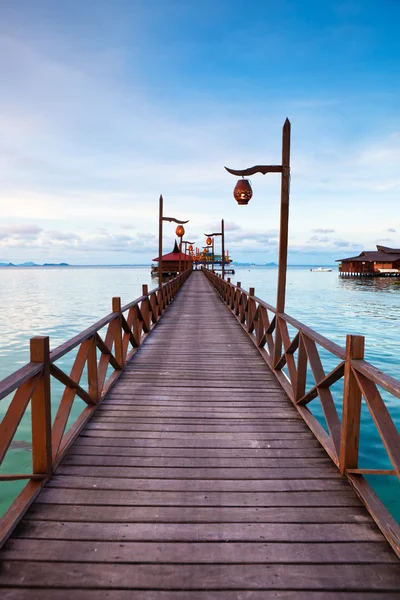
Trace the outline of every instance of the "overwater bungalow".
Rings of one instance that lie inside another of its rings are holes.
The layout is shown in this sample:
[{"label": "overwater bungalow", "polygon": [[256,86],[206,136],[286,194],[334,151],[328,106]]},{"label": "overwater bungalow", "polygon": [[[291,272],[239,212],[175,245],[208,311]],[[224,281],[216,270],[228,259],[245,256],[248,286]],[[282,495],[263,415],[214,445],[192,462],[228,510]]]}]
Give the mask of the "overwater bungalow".
[{"label": "overwater bungalow", "polygon": [[[181,271],[192,267],[193,260],[190,255],[180,251],[177,243],[175,240],[173,251],[169,253],[162,256],[162,271],[163,275],[176,275],[179,271],[179,266],[181,267]],[[158,264],[151,266],[151,275],[154,276],[158,274]],[[159,257],[153,259],[154,262],[158,263]]]},{"label": "overwater bungalow", "polygon": [[400,249],[396,249],[378,245],[376,251],[363,251],[358,256],[340,259],[335,262],[339,262],[339,272],[341,276],[358,276],[375,277],[380,276],[400,277]]}]

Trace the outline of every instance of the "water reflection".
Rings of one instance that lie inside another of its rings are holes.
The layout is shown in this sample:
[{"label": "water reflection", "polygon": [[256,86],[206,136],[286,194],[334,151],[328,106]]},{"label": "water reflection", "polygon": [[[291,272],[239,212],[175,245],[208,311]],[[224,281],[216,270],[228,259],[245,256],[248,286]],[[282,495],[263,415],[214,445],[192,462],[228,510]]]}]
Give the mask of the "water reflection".
[{"label": "water reflection", "polygon": [[400,292],[400,278],[388,277],[348,277],[338,277],[338,284],[343,290],[360,291],[385,292]]}]

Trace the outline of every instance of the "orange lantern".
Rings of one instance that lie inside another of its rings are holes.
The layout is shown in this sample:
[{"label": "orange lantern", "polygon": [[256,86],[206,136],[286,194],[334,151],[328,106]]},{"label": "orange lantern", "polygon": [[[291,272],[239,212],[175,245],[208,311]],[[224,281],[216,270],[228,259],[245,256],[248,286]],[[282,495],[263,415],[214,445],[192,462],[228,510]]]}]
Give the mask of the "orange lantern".
[{"label": "orange lantern", "polygon": [[194,246],[190,245],[188,247],[189,252],[192,252],[193,251],[193,247]]},{"label": "orange lantern", "polygon": [[212,243],[212,241],[211,237],[207,237],[206,242],[206,243],[209,247]]},{"label": "orange lantern", "polygon": [[251,185],[249,180],[245,179],[239,179],[234,189],[233,195],[239,205],[247,205],[252,196],[252,190]]},{"label": "orange lantern", "polygon": [[181,238],[184,236],[185,232],[185,230],[183,226],[182,225],[178,225],[176,229],[176,235]]}]

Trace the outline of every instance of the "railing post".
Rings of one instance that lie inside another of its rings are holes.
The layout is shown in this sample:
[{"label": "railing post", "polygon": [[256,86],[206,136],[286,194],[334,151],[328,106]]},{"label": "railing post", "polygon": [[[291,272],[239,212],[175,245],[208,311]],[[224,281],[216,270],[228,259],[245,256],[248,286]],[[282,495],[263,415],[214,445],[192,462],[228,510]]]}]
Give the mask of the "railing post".
[{"label": "railing post", "polygon": [[255,288],[250,286],[249,291],[247,306],[247,319],[246,323],[247,327],[247,332],[252,333],[254,329],[254,325],[253,320],[255,313],[255,303],[253,299],[253,298],[255,294]]},{"label": "railing post", "polygon": [[[148,298],[148,285],[143,283],[142,288],[142,295],[147,297],[141,302],[141,306],[140,308],[144,321],[147,332],[149,332],[151,327],[151,307],[150,302]],[[168,284],[163,288],[165,289]]]},{"label": "railing post", "polygon": [[118,325],[115,336],[114,340],[115,352],[115,357],[121,368],[121,370],[124,366],[123,348],[122,339],[122,333],[121,310],[121,297],[112,297],[112,312],[118,313]]},{"label": "railing post", "polygon": [[50,375],[50,345],[48,336],[37,336],[30,339],[30,361],[36,363],[43,363],[43,369],[38,383],[31,399],[32,444],[32,465],[34,474],[44,474],[50,478],[52,474],[52,450],[51,427],[51,398]]},{"label": "railing post", "polygon": [[358,456],[361,410],[361,399],[362,395],[351,368],[351,359],[364,359],[364,347],[365,337],[357,335],[346,335],[346,352],[344,378],[344,387],[340,451],[339,466],[341,473],[344,474],[345,470],[358,467]]},{"label": "railing post", "polygon": [[87,360],[88,389],[89,394],[92,399],[97,403],[99,399],[99,392],[98,371],[97,356],[96,337],[94,336],[92,340]]}]

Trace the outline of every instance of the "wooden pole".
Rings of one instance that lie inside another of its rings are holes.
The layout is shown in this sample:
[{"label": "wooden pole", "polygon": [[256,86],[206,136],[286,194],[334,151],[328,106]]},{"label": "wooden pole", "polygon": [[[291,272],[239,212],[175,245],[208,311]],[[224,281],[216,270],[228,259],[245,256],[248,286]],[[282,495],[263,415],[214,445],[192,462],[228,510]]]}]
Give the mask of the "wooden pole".
[{"label": "wooden pole", "polygon": [[224,279],[225,271],[225,244],[224,225],[224,219],[222,219],[221,222],[222,245],[222,279]]},{"label": "wooden pole", "polygon": [[212,237],[212,271],[214,274],[214,237]]},{"label": "wooden pole", "polygon": [[[288,226],[289,218],[289,203],[290,181],[290,149],[291,127],[290,122],[287,118],[283,126],[282,139],[282,163],[281,188],[280,230],[278,273],[277,299],[276,306],[277,315],[284,312],[285,306],[286,277],[287,271]],[[282,341],[279,327],[276,327],[273,364],[276,365],[280,358],[282,347]]]},{"label": "wooden pole", "polygon": [[351,359],[364,359],[364,347],[365,337],[357,335],[347,335],[346,340],[346,356],[344,376],[344,385],[343,404],[339,467],[342,474],[348,469],[354,469],[358,467],[358,453],[360,430],[361,406],[361,401],[362,395],[351,367]]},{"label": "wooden pole", "polygon": [[163,197],[164,196],[160,195],[159,202],[159,250],[158,273],[158,284],[160,288],[162,285],[162,234],[163,212]]},{"label": "wooden pole", "polygon": [[36,336],[30,339],[30,362],[42,363],[43,369],[38,383],[31,399],[32,444],[32,459],[33,473],[38,474],[45,474],[50,478],[52,474],[52,448],[51,425],[51,399],[50,376],[50,350],[49,337]]},{"label": "wooden pole", "polygon": [[115,357],[120,366],[121,370],[124,366],[123,345],[122,341],[122,337],[121,306],[121,297],[112,297],[112,310],[114,313],[118,313],[118,327],[115,335],[114,342]]},{"label": "wooden pole", "polygon": [[184,268],[185,272],[187,268],[187,255],[186,257],[187,251],[187,243],[185,240],[185,249],[184,264]]},{"label": "wooden pole", "polygon": [[88,391],[91,398],[97,403],[99,399],[98,371],[97,355],[96,336],[94,336],[92,340],[90,349],[88,354],[87,363],[88,387]]},{"label": "wooden pole", "polygon": [[181,272],[181,262],[182,246],[182,237],[180,237],[179,252],[179,275]]}]

